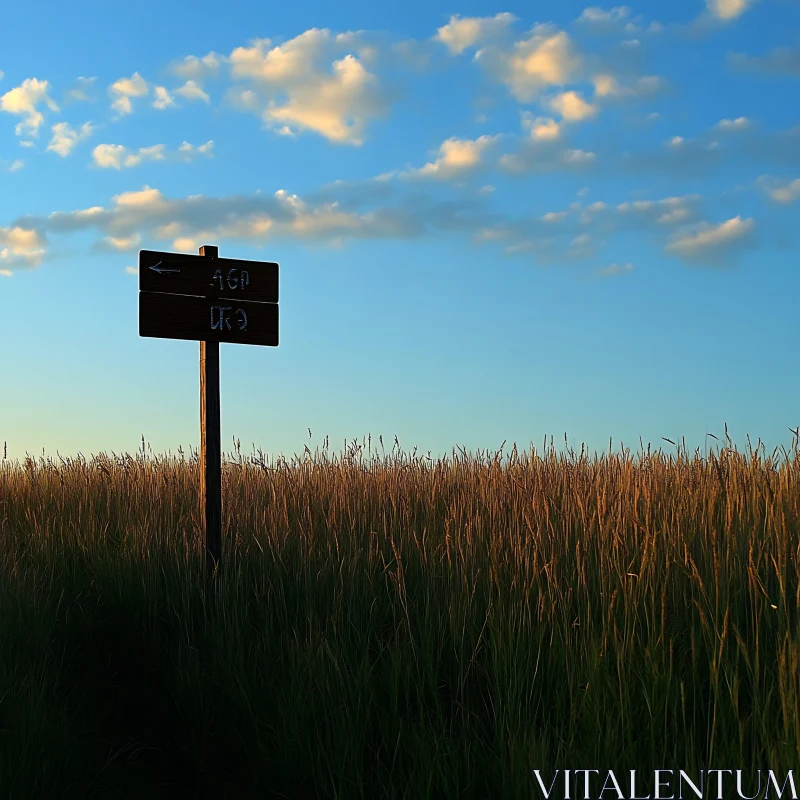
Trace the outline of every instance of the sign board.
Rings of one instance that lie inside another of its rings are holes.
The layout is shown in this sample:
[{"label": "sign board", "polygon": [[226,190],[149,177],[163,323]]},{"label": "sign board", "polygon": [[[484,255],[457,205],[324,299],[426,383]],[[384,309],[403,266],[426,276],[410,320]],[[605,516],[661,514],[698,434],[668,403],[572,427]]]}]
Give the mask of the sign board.
[{"label": "sign board", "polygon": [[278,286],[278,263],[260,262],[143,250],[139,254],[139,336],[148,337],[275,346],[279,345]]},{"label": "sign board", "polygon": [[199,450],[200,502],[206,537],[207,576],[215,580],[220,568],[222,548],[221,532],[222,524],[219,342],[275,346],[279,344],[278,289],[278,263],[256,262],[219,258],[217,246],[204,245],[196,255],[141,250],[139,256],[139,336],[147,337],[198,340],[200,355],[200,446]]}]

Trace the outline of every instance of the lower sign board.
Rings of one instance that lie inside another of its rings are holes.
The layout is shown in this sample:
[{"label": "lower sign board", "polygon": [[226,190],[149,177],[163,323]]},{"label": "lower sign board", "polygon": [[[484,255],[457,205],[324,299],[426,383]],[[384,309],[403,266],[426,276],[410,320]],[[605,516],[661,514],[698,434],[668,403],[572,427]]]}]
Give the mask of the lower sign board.
[{"label": "lower sign board", "polygon": [[225,300],[195,296],[146,291],[139,291],[139,336],[148,337],[273,346],[278,346],[279,317],[278,304],[240,300]]}]

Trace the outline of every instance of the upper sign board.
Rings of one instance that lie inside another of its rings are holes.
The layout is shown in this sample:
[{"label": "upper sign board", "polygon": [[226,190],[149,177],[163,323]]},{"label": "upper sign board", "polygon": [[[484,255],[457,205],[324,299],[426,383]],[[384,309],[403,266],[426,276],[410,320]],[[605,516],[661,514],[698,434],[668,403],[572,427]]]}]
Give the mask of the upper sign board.
[{"label": "upper sign board", "polygon": [[278,303],[278,282],[279,264],[271,262],[258,262],[224,258],[209,258],[204,256],[141,250],[139,256],[139,287],[141,291],[150,291],[218,298],[225,298],[274,303]]},{"label": "upper sign board", "polygon": [[278,346],[278,263],[258,262],[194,255],[141,250],[139,256],[139,334],[144,337],[169,338]]}]

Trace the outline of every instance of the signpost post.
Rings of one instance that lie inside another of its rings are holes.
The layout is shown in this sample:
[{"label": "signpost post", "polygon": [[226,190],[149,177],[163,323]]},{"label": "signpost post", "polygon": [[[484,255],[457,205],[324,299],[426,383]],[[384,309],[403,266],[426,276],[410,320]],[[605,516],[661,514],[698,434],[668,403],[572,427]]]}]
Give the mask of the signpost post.
[{"label": "signpost post", "polygon": [[219,258],[217,246],[201,246],[199,256],[142,250],[139,254],[139,336],[147,337],[198,340],[200,348],[200,509],[205,528],[207,575],[212,577],[218,574],[221,564],[221,456],[219,342],[278,346],[278,264],[271,262],[256,262]]}]

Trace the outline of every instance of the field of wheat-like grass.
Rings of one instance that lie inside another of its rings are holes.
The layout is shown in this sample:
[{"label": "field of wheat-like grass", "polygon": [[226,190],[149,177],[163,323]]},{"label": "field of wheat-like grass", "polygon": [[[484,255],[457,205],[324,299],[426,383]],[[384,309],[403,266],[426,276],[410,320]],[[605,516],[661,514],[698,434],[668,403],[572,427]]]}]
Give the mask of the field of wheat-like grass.
[{"label": "field of wheat-like grass", "polygon": [[800,757],[798,656],[800,450],[766,456],[759,447],[744,454],[726,445],[710,453],[558,453],[553,449],[470,454],[457,450],[442,460],[386,448],[371,438],[331,457],[327,445],[289,461],[233,452],[223,470],[223,557],[216,591],[204,579],[196,454],[157,457],[147,453],[0,462],[0,795],[11,798],[122,797],[541,798],[531,771],[588,768],[628,770],[727,768],[789,770]]}]

